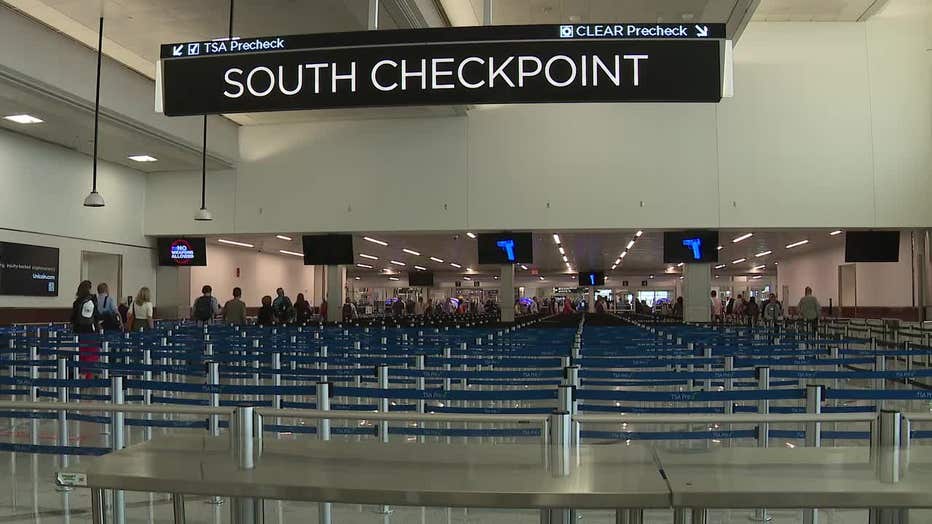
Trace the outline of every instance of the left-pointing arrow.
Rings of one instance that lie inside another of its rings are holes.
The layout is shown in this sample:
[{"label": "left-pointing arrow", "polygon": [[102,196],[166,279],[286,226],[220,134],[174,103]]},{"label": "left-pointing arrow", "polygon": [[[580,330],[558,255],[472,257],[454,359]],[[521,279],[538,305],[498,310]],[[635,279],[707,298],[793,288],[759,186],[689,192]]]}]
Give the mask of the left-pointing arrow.
[{"label": "left-pointing arrow", "polygon": [[183,53],[184,44],[180,44],[172,47],[172,55],[175,56],[181,56]]}]

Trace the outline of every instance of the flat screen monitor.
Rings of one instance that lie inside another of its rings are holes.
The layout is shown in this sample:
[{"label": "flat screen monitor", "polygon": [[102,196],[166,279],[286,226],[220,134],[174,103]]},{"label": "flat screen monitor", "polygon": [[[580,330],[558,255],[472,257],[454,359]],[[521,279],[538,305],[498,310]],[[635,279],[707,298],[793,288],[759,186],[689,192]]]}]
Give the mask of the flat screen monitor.
[{"label": "flat screen monitor", "polygon": [[408,273],[408,278],[409,286],[414,287],[434,287],[434,273],[427,271],[413,271]]},{"label": "flat screen monitor", "polygon": [[846,231],[845,258],[846,262],[899,262],[900,232],[895,231]]},{"label": "flat screen monitor", "polygon": [[478,264],[483,265],[499,264],[503,265],[520,263],[525,264],[533,263],[533,242],[531,233],[480,233],[477,238]]},{"label": "flat screen monitor", "polygon": [[605,276],[604,272],[582,272],[578,274],[579,280],[579,285],[584,287],[605,286]]},{"label": "flat screen monitor", "polygon": [[664,232],[664,246],[663,257],[664,263],[718,263],[718,249],[719,235],[717,231],[679,231],[677,232]]},{"label": "flat screen monitor", "polygon": [[4,242],[0,242],[0,295],[9,295],[51,297],[58,296],[59,280],[59,249],[47,247]]},{"label": "flat screen monitor", "polygon": [[160,266],[207,266],[206,245],[206,239],[203,237],[167,237],[158,239],[158,258]]},{"label": "flat screen monitor", "polygon": [[332,235],[311,235],[303,236],[304,265],[352,265],[354,261],[353,235],[334,234]]}]

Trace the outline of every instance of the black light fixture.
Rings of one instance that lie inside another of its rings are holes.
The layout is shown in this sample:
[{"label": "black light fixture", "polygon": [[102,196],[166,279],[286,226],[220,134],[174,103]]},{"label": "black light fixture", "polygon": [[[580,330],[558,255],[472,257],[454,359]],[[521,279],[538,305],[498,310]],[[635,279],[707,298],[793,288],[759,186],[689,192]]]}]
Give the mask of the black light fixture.
[{"label": "black light fixture", "polygon": [[102,48],[104,21],[103,15],[99,19],[98,52],[97,61],[95,111],[94,124],[93,156],[92,179],[92,190],[89,195],[85,198],[83,205],[86,207],[104,207],[105,203],[104,198],[97,192],[98,151],[99,125],[100,103],[101,67],[102,61]]}]

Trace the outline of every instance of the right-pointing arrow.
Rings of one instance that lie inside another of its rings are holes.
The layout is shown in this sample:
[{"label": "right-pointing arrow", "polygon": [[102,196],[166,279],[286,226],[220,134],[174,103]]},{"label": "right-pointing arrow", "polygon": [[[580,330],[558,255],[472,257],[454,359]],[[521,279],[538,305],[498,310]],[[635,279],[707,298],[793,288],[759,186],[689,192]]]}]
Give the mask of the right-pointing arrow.
[{"label": "right-pointing arrow", "polygon": [[703,26],[696,25],[697,32],[697,36],[700,37],[708,37],[709,33],[709,31],[708,26],[703,25]]}]

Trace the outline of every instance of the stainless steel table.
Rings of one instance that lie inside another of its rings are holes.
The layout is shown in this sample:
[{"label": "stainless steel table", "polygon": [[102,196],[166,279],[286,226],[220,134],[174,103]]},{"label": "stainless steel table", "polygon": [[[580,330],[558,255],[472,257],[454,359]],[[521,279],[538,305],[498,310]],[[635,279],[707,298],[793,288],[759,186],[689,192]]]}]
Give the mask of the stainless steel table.
[{"label": "stainless steel table", "polygon": [[307,501],[442,507],[619,509],[623,508],[670,508],[670,493],[650,448],[624,445],[583,446],[572,450],[568,467],[559,474],[553,464],[548,445],[506,444],[491,446],[321,441],[287,441],[266,439],[254,469],[239,469],[226,437],[174,436],[154,440],[88,461],[59,473],[58,480],[63,484],[102,489]]},{"label": "stainless steel table", "polygon": [[[669,449],[657,450],[657,454],[670,484],[673,506],[695,508],[932,508],[932,453],[921,448],[905,451],[877,450],[872,458],[870,449],[864,448],[771,448]],[[895,480],[882,478],[879,461],[891,463],[896,458],[900,467]]]}]

